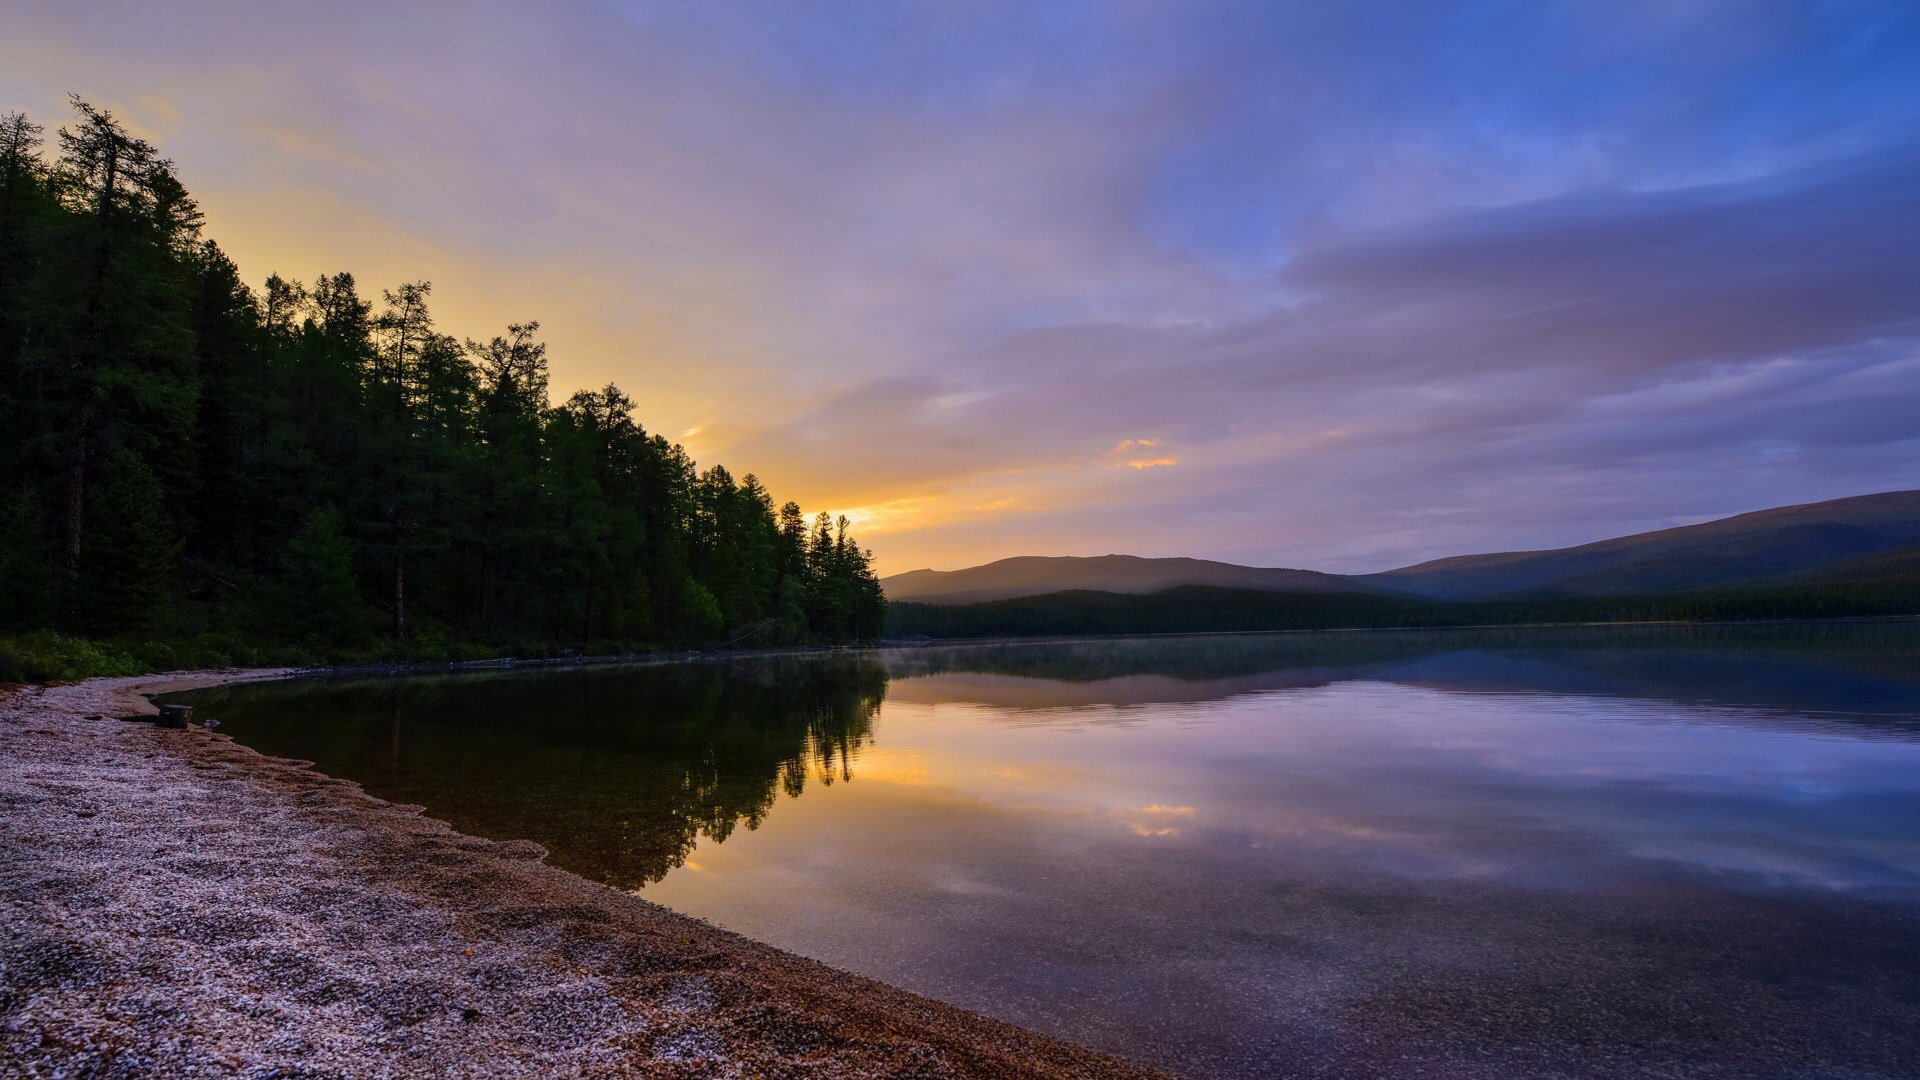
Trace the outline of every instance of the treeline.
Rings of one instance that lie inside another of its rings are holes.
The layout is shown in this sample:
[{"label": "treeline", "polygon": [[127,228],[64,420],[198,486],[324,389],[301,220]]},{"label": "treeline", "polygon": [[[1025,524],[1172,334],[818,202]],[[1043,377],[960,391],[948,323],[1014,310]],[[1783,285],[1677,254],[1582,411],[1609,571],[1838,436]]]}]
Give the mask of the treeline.
[{"label": "treeline", "polygon": [[898,601],[888,608],[887,632],[890,637],[972,638],[1472,626],[1488,625],[1662,621],[1691,622],[1920,614],[1920,579],[1612,597],[1586,597],[1531,600],[1456,602],[1354,593],[1284,593],[1190,585],[1146,595],[1075,591],[949,607]]},{"label": "treeline", "polygon": [[[986,674],[1079,683],[1152,675],[1187,682],[1239,682],[1254,676],[1297,669],[1313,678],[1343,677],[1363,667],[1390,665],[1455,650],[1498,650],[1525,653],[1550,664],[1571,656],[1612,668],[1616,660],[1594,661],[1599,654],[1651,656],[1685,650],[1750,664],[1756,655],[1780,658],[1796,668],[1818,664],[1862,678],[1920,681],[1920,647],[1910,624],[1888,620],[1872,622],[1803,621],[1794,623],[1704,622],[1687,624],[1611,623],[1546,626],[1510,624],[1479,628],[1378,629],[1363,633],[1244,634],[1051,640],[1040,647],[1025,641],[985,642],[897,651],[886,658],[889,675],[896,680],[955,673]],[[1643,669],[1635,678],[1650,682],[1655,673]]]},{"label": "treeline", "polygon": [[0,121],[0,633],[52,629],[98,638],[158,637],[228,643],[236,655],[267,643],[318,656],[422,655],[657,644],[837,642],[877,637],[886,606],[865,552],[838,522],[775,501],[755,477],[696,467],[682,448],[639,426],[633,398],[612,384],[550,403],[547,356],[535,322],[516,323],[484,341],[459,339],[435,325],[424,280],[366,296],[347,272],[304,283],[272,276],[257,293],[202,229],[202,215],[168,160],[105,112],[74,98],[75,119],[47,147],[43,128],[16,112]]}]

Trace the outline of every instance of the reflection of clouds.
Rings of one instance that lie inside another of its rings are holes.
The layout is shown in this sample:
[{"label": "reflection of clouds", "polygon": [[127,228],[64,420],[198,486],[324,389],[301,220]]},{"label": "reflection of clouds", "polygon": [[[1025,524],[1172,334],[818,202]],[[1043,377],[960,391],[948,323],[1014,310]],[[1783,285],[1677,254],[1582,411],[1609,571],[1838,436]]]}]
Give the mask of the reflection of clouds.
[{"label": "reflection of clouds", "polygon": [[[1598,878],[1632,879],[1656,863],[1837,888],[1920,882],[1920,839],[1893,830],[1885,813],[1852,809],[1850,793],[1888,789],[1920,814],[1920,746],[1837,737],[1830,726],[1796,729],[1775,715],[1620,698],[1530,692],[1464,693],[1369,680],[1238,696],[1210,703],[1028,709],[989,676],[896,680],[882,719],[892,732],[933,739],[916,781],[1060,828],[1084,828],[1103,818],[1136,837],[1197,843],[1212,851],[1244,845],[1276,864],[1426,880],[1495,881],[1555,887]],[[974,699],[985,684],[1003,705],[928,705],[944,691]],[[1046,679],[1006,680],[1039,695]]]},{"label": "reflection of clouds", "polygon": [[[1860,972],[1864,984],[1898,963],[1866,960],[1846,921],[1880,910],[1854,897],[1920,901],[1920,745],[1716,708],[1569,693],[1470,693],[1373,680],[1202,702],[1043,711],[889,698],[876,722],[880,743],[926,765],[921,782],[813,789],[761,828],[697,853],[712,872],[671,876],[648,896],[786,946],[970,1005],[1033,1019],[1061,1000],[1159,1035],[1168,1000],[1195,1003],[1178,1021],[1209,1031],[1209,1045],[1323,1016],[1315,1010],[1381,993],[1400,1016],[1403,990],[1436,983],[1448,1002],[1466,986],[1523,996],[1529,1010],[1614,1009],[1639,1018],[1649,973],[1685,983],[1675,999],[1692,1015],[1693,995],[1766,1001],[1779,971]],[[1904,908],[1887,908],[1859,940],[1890,941],[1908,928]],[[1013,716],[1089,716],[1087,723],[1009,723]],[[1097,723],[1100,713],[1126,713],[1127,724]]]},{"label": "reflection of clouds", "polygon": [[[1020,905],[1067,888],[1062,879],[1128,856],[1107,847],[1111,829],[1132,840],[1176,841],[1194,889],[1242,889],[1261,879],[1484,883],[1552,890],[1616,887],[1678,874],[1711,875],[1718,888],[1785,885],[1844,890],[1920,886],[1920,840],[1897,823],[1920,815],[1920,754],[1908,747],[1887,758],[1884,743],[1676,722],[1671,707],[1603,699],[1466,696],[1375,684],[1222,703],[1213,723],[1194,728],[1004,729],[972,711],[889,705],[880,720],[895,751],[873,750],[874,774],[899,781],[811,792],[758,830],[697,851],[704,873],[670,878],[653,897],[739,922],[743,882],[762,878],[821,891],[816,903],[834,905],[835,881],[860,864],[858,878],[904,905],[928,892],[971,902]],[[1206,794],[1203,803],[1167,798],[1168,793]],[[1642,713],[1663,715],[1659,725],[1638,722]]]},{"label": "reflection of clouds", "polygon": [[1663,861],[1752,875],[1756,882],[1792,875],[1803,883],[1853,887],[1920,884],[1920,838],[1891,825],[1884,806],[1869,810],[1821,793],[1893,792],[1895,801],[1920,812],[1920,749],[1909,744],[1835,737],[1831,731],[1733,726],[1728,710],[1689,709],[1609,698],[1455,695],[1383,684],[1347,684],[1286,699],[1286,723],[1276,724],[1258,698],[1225,705],[1212,740],[1223,746],[1260,747],[1201,759],[1215,790],[1234,793],[1254,832],[1291,834],[1302,818],[1339,822],[1339,833],[1368,841],[1342,857],[1377,872],[1495,878],[1539,884],[1598,875],[1632,878],[1636,861]]},{"label": "reflection of clouds", "polygon": [[1181,827],[1167,822],[1187,820],[1194,817],[1196,812],[1193,806],[1167,806],[1155,804],[1146,806],[1121,808],[1113,814],[1136,835],[1148,838],[1172,837],[1181,835]]}]

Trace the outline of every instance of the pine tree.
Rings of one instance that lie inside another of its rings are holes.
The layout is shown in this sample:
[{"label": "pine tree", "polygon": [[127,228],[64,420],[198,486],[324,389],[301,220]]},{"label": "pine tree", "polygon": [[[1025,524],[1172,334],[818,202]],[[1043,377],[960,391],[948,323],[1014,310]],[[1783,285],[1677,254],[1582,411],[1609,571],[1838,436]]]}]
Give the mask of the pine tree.
[{"label": "pine tree", "polygon": [[174,525],[166,510],[162,490],[151,469],[130,450],[121,448],[109,456],[86,510],[85,541],[79,554],[80,571],[72,586],[70,625],[85,634],[106,635],[150,629],[168,592],[179,546]]},{"label": "pine tree", "polygon": [[17,112],[0,116],[0,493],[0,627],[60,626],[103,635],[147,631],[167,603],[192,606],[179,623],[240,630],[322,651],[359,646],[382,610],[394,636],[559,646],[599,643],[834,640],[869,633],[870,568],[846,528],[776,503],[760,482],[717,465],[698,471],[685,449],[639,425],[634,397],[612,384],[550,406],[546,350],[530,320],[481,345],[436,331],[425,280],[383,291],[378,313],[349,273],[324,274],[307,287],[275,273],[256,296],[228,256],[201,236],[202,212],[167,160],[108,113],[77,99],[53,162],[42,159],[41,128]]},{"label": "pine tree", "polygon": [[21,631],[49,625],[53,614],[52,563],[45,513],[31,489],[22,486],[0,507],[0,630]]},{"label": "pine tree", "polygon": [[[482,633],[495,638],[509,621],[526,622],[539,606],[539,570],[547,555],[546,539],[556,508],[542,431],[549,400],[546,346],[536,340],[538,322],[510,325],[506,336],[497,336],[485,345],[470,341],[467,346],[479,365],[479,435],[482,445],[474,484],[474,541],[477,547],[477,617]],[[648,606],[644,595],[629,597],[628,604],[643,610]]]},{"label": "pine tree", "polygon": [[42,184],[44,169],[38,155],[44,128],[30,122],[24,113],[11,112],[0,117],[0,388],[13,386],[14,357],[18,350],[20,290],[20,266],[23,259],[28,212]]},{"label": "pine tree", "polygon": [[79,123],[60,130],[61,155],[50,176],[53,190],[70,212],[57,239],[73,255],[56,264],[49,288],[76,298],[56,325],[46,326],[41,349],[28,361],[41,369],[50,396],[65,403],[55,438],[63,483],[62,510],[56,521],[70,577],[77,574],[87,526],[87,485],[101,458],[113,455],[115,444],[132,448],[155,475],[167,507],[181,513],[192,474],[194,365],[186,316],[185,281],[176,260],[180,245],[191,241],[198,222],[171,168],[150,143],[127,132],[110,114],[74,97]]},{"label": "pine tree", "polygon": [[288,640],[304,640],[325,650],[361,645],[369,634],[369,609],[361,598],[354,568],[354,549],[344,532],[340,516],[330,508],[321,508],[308,515],[299,532],[288,542],[283,559],[283,587],[275,592],[279,599],[278,614],[288,621],[275,628]]}]

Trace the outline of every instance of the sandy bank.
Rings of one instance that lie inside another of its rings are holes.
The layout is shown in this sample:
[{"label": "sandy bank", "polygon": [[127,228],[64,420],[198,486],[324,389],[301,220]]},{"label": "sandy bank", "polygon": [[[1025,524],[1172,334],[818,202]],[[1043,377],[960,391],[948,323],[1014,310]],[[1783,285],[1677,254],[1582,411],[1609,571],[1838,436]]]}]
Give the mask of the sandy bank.
[{"label": "sandy bank", "polygon": [[265,757],[212,732],[85,718],[149,710],[139,695],[275,673],[203,672],[13,691],[0,695],[0,914],[7,931],[0,957],[0,1075],[508,1075],[1125,1077],[1154,1075],[1146,1070],[791,955],[543,865],[537,845],[480,840],[289,761]]}]

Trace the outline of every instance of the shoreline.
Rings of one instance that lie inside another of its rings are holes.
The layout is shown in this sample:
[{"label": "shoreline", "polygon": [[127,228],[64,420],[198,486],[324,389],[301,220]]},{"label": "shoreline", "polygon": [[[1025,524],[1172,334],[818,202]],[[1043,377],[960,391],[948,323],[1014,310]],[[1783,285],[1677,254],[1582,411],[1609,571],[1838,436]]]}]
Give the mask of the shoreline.
[{"label": "shoreline", "polygon": [[334,673],[342,670],[232,668],[0,690],[0,907],[11,935],[0,953],[0,1071],[12,1075],[209,1075],[354,1074],[761,1076],[1156,1077],[1152,1070],[932,1000],[777,949],[545,864],[537,843],[479,839],[294,760],[269,757],[199,726],[168,730],[115,717],[152,711],[147,696],[224,684]]},{"label": "shoreline", "polygon": [[923,640],[887,639],[854,648],[901,648],[950,647],[971,645],[1066,644],[1134,639],[1181,639],[1218,637],[1441,632],[1487,630],[1649,628],[1727,628],[1874,623],[1920,623],[1920,614],[1789,617],[1745,619],[1661,620],[1632,620],[1577,622],[1477,623],[1389,626],[1330,627],[1244,630],[1210,630],[1016,636],[948,637],[928,637]]}]

